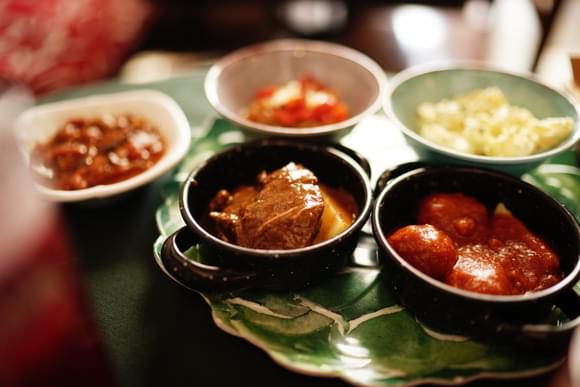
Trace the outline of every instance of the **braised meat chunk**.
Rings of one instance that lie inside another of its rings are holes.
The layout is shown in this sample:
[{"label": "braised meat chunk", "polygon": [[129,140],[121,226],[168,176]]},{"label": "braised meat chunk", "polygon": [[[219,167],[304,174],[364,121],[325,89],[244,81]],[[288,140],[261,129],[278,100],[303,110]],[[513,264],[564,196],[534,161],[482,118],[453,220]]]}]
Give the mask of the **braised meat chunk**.
[{"label": "braised meat chunk", "polygon": [[324,208],[324,203],[318,180],[312,172],[300,165],[291,162],[285,166],[269,174],[263,172],[258,175],[256,186],[240,186],[231,193],[225,190],[219,191],[210,203],[209,218],[218,237],[241,246],[260,249],[294,249],[311,245],[321,226],[321,219]]},{"label": "braised meat chunk", "polygon": [[238,239],[237,235],[239,227],[239,222],[244,208],[250,203],[255,200],[258,191],[256,187],[252,186],[241,186],[234,189],[231,194],[228,190],[223,189],[218,191],[210,203],[209,208],[209,216],[213,224],[210,225],[216,235],[221,239],[228,242],[236,244]]}]

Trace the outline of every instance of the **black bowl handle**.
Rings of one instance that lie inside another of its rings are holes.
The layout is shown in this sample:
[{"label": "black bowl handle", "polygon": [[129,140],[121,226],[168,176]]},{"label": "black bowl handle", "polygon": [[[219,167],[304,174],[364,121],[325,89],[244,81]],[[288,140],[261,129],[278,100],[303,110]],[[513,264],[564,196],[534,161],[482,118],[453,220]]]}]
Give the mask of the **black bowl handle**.
[{"label": "black bowl handle", "polygon": [[187,249],[200,242],[188,228],[183,227],[170,235],[164,242],[161,251],[161,259],[164,266],[167,271],[172,278],[183,286],[190,289],[201,291],[229,291],[242,289],[255,286],[260,282],[260,274],[253,271],[243,270],[239,270],[232,268],[225,268],[204,264],[187,257],[184,253]]},{"label": "black bowl handle", "polygon": [[407,172],[417,169],[426,167],[431,165],[427,163],[422,161],[414,161],[416,162],[411,162],[400,164],[392,168],[389,168],[383,171],[377,180],[374,191],[376,197],[386,186],[390,181],[399,176]]},{"label": "black bowl handle", "polygon": [[[490,311],[484,315],[472,316],[473,310],[462,315],[462,311],[455,310],[441,321],[427,314],[422,310],[409,307],[409,311],[416,314],[417,318],[429,326],[446,332],[464,335],[482,341],[510,347],[515,345],[519,348],[561,356],[567,351],[572,334],[580,325],[580,307],[579,296],[571,288],[556,297],[551,303],[560,308],[569,319],[565,322],[556,324],[526,322],[525,313],[522,320],[515,321],[510,317],[506,319],[502,311]],[[481,313],[484,313],[484,306]]]},{"label": "black bowl handle", "polygon": [[[559,332],[573,331],[575,328],[580,326],[580,295],[571,287],[557,295],[553,303],[556,306],[566,314],[570,320],[564,323],[558,325],[557,330]],[[523,330],[529,330],[535,332],[541,329],[542,325],[535,326],[537,325],[530,324],[525,326]]]},{"label": "black bowl handle", "polygon": [[341,144],[337,143],[333,143],[331,146],[336,149],[346,154],[350,157],[357,163],[361,166],[370,179],[371,175],[371,167],[368,159],[359,152],[352,149]]},{"label": "black bowl handle", "polygon": [[567,315],[570,320],[556,326],[547,324],[531,324],[519,325],[511,323],[497,323],[497,325],[492,321],[489,322],[495,325],[495,330],[498,331],[498,326],[504,335],[508,335],[517,341],[527,345],[525,346],[531,349],[536,349],[540,348],[547,352],[565,353],[567,351],[570,339],[574,330],[580,326],[580,296],[572,289],[568,289],[558,295],[554,301],[554,305],[558,307]]}]

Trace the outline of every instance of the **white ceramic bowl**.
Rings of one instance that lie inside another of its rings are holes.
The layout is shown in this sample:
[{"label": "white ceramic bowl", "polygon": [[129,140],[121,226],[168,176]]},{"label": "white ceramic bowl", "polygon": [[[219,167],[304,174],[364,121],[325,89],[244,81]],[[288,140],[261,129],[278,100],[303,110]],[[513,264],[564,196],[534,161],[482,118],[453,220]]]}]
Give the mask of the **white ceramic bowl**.
[{"label": "white ceramic bowl", "polygon": [[144,118],[156,126],[165,141],[166,149],[161,159],[150,168],[135,176],[113,184],[100,185],[78,190],[56,190],[37,184],[41,194],[48,199],[60,202],[72,202],[106,198],[125,193],[151,182],[174,167],[183,157],[189,148],[191,137],[191,130],[185,114],[173,99],[160,92],[152,90],[137,90],[111,94],[91,96],[37,106],[27,110],[20,115],[15,124],[15,134],[27,162],[31,151],[36,143],[46,141],[67,121],[72,118],[93,117],[105,114],[133,114]]},{"label": "white ceramic bowl", "polygon": [[[207,99],[219,114],[234,124],[255,134],[273,136],[296,137],[317,137],[343,134],[350,129],[364,117],[380,109],[382,96],[386,81],[386,77],[380,66],[368,57],[357,51],[338,44],[305,40],[277,40],[243,48],[226,55],[212,66],[205,79],[205,91]],[[293,128],[263,124],[248,120],[245,113],[250,105],[257,90],[265,86],[283,84],[306,74],[311,75],[332,89],[337,91],[339,96],[349,109],[351,117],[338,123],[305,128]]]}]

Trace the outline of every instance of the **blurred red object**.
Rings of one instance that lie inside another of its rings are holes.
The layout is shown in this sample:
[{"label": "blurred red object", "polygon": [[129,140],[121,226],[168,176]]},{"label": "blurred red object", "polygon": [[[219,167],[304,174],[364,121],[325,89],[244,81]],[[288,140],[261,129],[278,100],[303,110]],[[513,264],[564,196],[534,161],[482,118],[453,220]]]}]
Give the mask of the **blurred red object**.
[{"label": "blurred red object", "polygon": [[4,272],[0,278],[0,355],[2,361],[0,368],[0,385],[15,387],[57,387],[72,386],[99,387],[115,387],[116,383],[112,368],[104,348],[78,275],[73,254],[63,226],[54,214],[44,214],[43,224],[40,229],[30,234],[27,242],[32,245],[17,257],[18,265],[13,266],[9,273]]},{"label": "blurred red object", "polygon": [[21,387],[111,387],[116,385],[113,371],[102,342],[79,274],[75,257],[56,206],[39,198],[11,132],[12,122],[19,112],[31,104],[32,100],[24,90],[0,79],[0,182],[0,280],[0,386]]},{"label": "blurred red object", "polygon": [[0,5],[0,77],[24,83],[36,94],[42,94],[106,77],[115,73],[129,52],[133,49],[154,16],[154,7],[148,0],[1,0]]}]

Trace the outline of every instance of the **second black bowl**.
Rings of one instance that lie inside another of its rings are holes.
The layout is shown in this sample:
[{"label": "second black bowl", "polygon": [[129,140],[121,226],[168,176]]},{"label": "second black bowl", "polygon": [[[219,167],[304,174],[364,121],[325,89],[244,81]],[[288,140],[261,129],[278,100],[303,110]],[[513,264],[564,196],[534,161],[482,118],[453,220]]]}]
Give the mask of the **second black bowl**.
[{"label": "second black bowl", "polygon": [[[514,177],[502,173],[470,167],[423,167],[405,173],[386,183],[377,198],[372,216],[373,230],[380,249],[387,284],[396,294],[401,302],[421,320],[437,328],[486,340],[503,341],[532,347],[541,345],[548,349],[562,350],[566,347],[573,329],[580,324],[580,299],[573,289],[580,276],[580,227],[574,216],[558,202],[537,188]],[[500,201],[534,233],[540,236],[553,248],[560,258],[560,266],[564,276],[560,282],[544,290],[518,295],[501,296],[476,293],[453,287],[428,276],[411,265],[399,255],[386,238],[399,227],[417,223],[417,211],[419,203],[426,195],[437,192],[459,192],[475,198],[484,204],[491,211]],[[555,324],[542,323],[556,304],[568,317]]]}]

